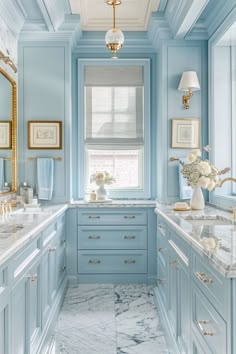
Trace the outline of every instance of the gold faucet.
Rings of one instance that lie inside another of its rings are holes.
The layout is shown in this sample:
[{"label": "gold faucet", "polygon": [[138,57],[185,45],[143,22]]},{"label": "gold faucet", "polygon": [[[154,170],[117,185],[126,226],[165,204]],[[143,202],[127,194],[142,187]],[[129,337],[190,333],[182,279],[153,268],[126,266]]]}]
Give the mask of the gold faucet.
[{"label": "gold faucet", "polygon": [[224,178],[224,179],[219,181],[219,184],[217,185],[218,187],[222,187],[223,183],[228,182],[226,181],[231,181],[236,183],[236,178],[228,177],[229,178]]}]

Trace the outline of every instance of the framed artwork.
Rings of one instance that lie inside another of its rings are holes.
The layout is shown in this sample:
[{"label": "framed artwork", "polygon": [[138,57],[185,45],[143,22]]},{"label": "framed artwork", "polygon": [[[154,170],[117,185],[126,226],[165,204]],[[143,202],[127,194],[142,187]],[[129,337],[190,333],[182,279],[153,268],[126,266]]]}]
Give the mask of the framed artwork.
[{"label": "framed artwork", "polygon": [[171,147],[180,149],[199,148],[200,146],[200,119],[198,118],[180,118],[178,119],[172,119],[172,142]]},{"label": "framed artwork", "polygon": [[62,149],[62,121],[28,121],[28,149]]},{"label": "framed artwork", "polygon": [[10,121],[0,121],[0,149],[11,149],[12,147],[12,122]]}]

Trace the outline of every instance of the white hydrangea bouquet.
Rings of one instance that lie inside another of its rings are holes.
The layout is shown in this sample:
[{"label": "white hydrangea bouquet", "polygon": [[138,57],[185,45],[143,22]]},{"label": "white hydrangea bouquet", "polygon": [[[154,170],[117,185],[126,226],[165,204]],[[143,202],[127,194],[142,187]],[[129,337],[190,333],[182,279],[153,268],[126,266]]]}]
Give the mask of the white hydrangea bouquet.
[{"label": "white hydrangea bouquet", "polygon": [[96,173],[92,174],[90,177],[90,183],[91,183],[95,182],[98,186],[102,186],[106,184],[109,185],[110,185],[115,182],[115,177],[114,179],[113,175],[106,171],[96,171]]},{"label": "white hydrangea bouquet", "polygon": [[[231,168],[226,168],[222,170],[218,170],[209,160],[205,159],[205,160],[201,158],[202,155],[200,149],[196,149],[189,152],[186,159],[187,161],[186,163],[180,162],[182,166],[182,171],[183,176],[187,179],[187,183],[193,188],[200,187],[204,189],[208,189],[208,191],[212,191],[217,187],[221,186],[221,180],[218,176],[228,172]],[[208,144],[207,146],[203,148],[206,153],[208,153],[212,150]]]}]

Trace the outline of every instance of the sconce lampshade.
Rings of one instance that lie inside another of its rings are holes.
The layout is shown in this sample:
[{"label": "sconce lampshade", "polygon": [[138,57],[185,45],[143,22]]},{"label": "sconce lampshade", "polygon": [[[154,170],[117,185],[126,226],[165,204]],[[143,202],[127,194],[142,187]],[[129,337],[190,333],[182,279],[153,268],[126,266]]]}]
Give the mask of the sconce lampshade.
[{"label": "sconce lampshade", "polygon": [[191,90],[192,91],[196,91],[200,90],[200,86],[196,71],[185,71],[187,72],[183,72],[179,85],[178,90],[181,91],[187,91]]}]

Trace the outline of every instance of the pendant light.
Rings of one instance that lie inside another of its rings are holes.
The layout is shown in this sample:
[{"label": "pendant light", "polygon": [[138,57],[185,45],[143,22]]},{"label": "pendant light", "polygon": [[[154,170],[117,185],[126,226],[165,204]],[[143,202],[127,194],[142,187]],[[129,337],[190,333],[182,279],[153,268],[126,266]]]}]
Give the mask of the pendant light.
[{"label": "pendant light", "polygon": [[108,49],[112,51],[113,55],[112,59],[116,59],[117,57],[116,53],[122,46],[124,42],[124,37],[123,33],[120,29],[116,28],[115,17],[115,8],[116,6],[121,4],[121,1],[119,0],[108,0],[106,1],[108,5],[112,5],[113,11],[113,28],[107,31],[105,38],[105,42]]}]

